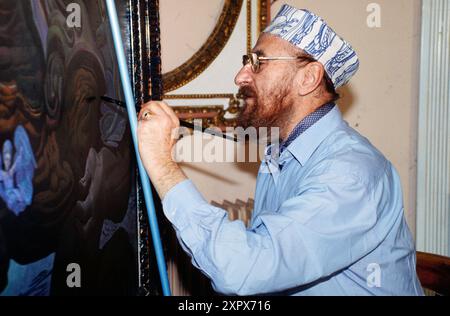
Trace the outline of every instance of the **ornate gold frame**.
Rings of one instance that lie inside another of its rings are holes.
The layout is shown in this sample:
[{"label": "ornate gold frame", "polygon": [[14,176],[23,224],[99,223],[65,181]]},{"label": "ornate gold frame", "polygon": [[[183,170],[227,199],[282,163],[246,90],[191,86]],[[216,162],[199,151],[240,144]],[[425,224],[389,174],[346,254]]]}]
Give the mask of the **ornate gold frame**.
[{"label": "ornate gold frame", "polygon": [[[215,28],[201,48],[188,60],[176,69],[162,75],[164,91],[164,95],[185,85],[196,78],[216,59],[227,43],[234,29],[240,14],[244,0],[225,0],[223,9]],[[270,7],[270,0],[258,0],[258,32],[262,31],[267,25]],[[251,50],[251,29],[248,18],[247,33],[247,49]],[[250,5],[250,1],[247,0],[247,15],[251,13]]]},{"label": "ornate gold frame", "polygon": [[225,0],[223,9],[215,28],[201,48],[187,61],[176,69],[165,74],[163,74],[163,81],[164,93],[172,91],[183,86],[197,77],[209,66],[220,53],[228,41],[233,31],[240,14],[243,2],[243,0]]},{"label": "ornate gold frame", "polygon": [[[213,95],[203,94],[197,95],[185,95],[167,96],[166,99],[186,99],[190,98],[197,99],[205,99],[220,98],[229,99],[229,104],[226,111],[222,105],[194,106],[174,106],[172,107],[179,118],[191,122],[195,119],[202,119],[202,127],[217,127],[224,131],[230,126],[234,127],[237,125],[236,116],[239,110],[239,106],[240,102],[236,96],[232,94],[217,94]],[[232,118],[226,118],[226,114],[231,114]]]}]

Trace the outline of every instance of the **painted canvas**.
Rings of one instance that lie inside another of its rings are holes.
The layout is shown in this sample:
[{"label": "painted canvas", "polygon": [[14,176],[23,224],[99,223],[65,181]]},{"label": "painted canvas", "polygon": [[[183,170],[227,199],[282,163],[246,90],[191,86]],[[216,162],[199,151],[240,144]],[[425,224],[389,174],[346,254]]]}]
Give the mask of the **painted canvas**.
[{"label": "painted canvas", "polygon": [[[61,0],[1,0],[0,5],[0,295],[136,295],[139,290],[139,258],[138,213],[134,159],[125,109],[102,101],[97,97],[105,95],[121,100],[120,81],[104,1],[100,0],[71,1]],[[127,16],[129,3],[116,1],[119,9]],[[81,17],[70,15],[79,12]]]}]

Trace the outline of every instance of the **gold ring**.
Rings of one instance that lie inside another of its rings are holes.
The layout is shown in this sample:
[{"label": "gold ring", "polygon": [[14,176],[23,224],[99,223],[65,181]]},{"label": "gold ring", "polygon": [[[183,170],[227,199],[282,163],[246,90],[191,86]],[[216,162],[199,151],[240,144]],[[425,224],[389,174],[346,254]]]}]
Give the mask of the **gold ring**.
[{"label": "gold ring", "polygon": [[150,114],[150,112],[146,112],[143,114],[143,118],[147,120]]}]

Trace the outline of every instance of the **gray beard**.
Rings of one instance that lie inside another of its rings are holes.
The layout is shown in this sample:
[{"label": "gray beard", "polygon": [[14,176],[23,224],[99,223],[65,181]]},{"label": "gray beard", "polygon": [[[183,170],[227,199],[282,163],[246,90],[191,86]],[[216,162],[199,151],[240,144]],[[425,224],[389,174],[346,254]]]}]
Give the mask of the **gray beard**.
[{"label": "gray beard", "polygon": [[[254,127],[257,129],[264,127],[268,128],[277,127],[281,130],[283,126],[288,122],[292,112],[293,105],[291,104],[284,106],[282,105],[285,97],[279,98],[272,103],[272,107],[270,113],[262,116],[258,111],[261,105],[257,100],[253,106],[252,104],[252,109],[248,109],[246,105],[242,111],[239,115],[237,119],[237,124],[243,128]],[[266,105],[262,105],[263,107]]]}]

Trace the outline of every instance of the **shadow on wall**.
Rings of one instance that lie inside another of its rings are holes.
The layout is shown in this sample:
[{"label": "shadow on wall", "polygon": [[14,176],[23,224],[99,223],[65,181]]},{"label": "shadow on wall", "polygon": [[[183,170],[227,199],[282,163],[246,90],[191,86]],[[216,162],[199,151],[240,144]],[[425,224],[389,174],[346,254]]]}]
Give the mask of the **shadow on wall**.
[{"label": "shadow on wall", "polygon": [[178,165],[184,169],[194,171],[198,173],[207,178],[212,178],[220,181],[224,183],[224,184],[233,185],[238,183],[239,182],[233,180],[228,177],[223,176],[216,172],[213,172],[206,170],[200,166],[193,163],[180,162]]},{"label": "shadow on wall", "polygon": [[259,161],[257,162],[240,163],[236,163],[237,168],[241,171],[252,175],[254,178],[256,183],[256,177],[257,177],[260,165],[261,162]]},{"label": "shadow on wall", "polygon": [[340,96],[340,98],[337,102],[341,111],[343,115],[344,116],[357,101],[355,94],[354,94],[352,89],[350,83],[350,85],[346,85],[340,88],[338,92]]}]

